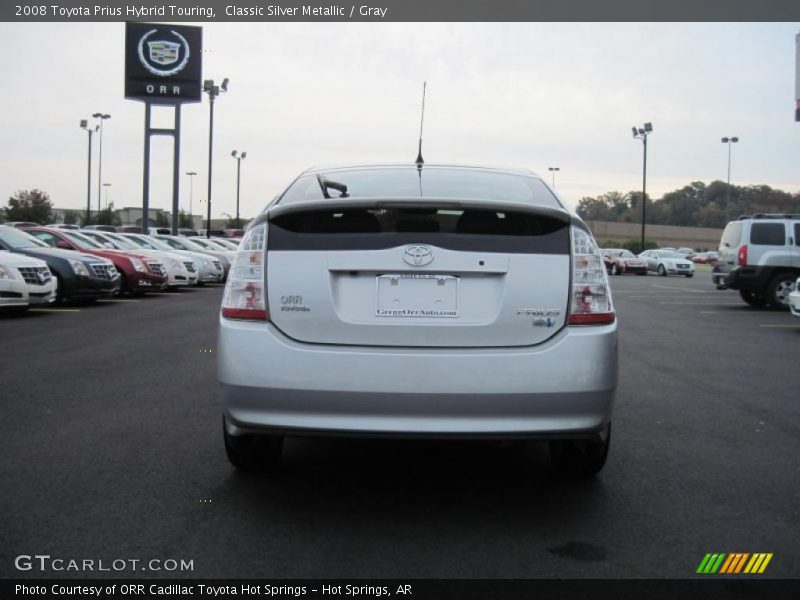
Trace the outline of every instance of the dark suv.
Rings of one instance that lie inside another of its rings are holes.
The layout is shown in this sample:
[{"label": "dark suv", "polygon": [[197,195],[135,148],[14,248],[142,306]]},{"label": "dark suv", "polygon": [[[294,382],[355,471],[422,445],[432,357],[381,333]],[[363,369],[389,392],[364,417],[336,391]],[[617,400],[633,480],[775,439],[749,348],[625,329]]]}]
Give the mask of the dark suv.
[{"label": "dark suv", "polygon": [[28,234],[16,228],[0,225],[0,249],[22,254],[44,260],[58,281],[58,300],[94,300],[115,295],[119,292],[121,281],[120,276],[113,264],[106,259],[57,248],[52,248]]}]

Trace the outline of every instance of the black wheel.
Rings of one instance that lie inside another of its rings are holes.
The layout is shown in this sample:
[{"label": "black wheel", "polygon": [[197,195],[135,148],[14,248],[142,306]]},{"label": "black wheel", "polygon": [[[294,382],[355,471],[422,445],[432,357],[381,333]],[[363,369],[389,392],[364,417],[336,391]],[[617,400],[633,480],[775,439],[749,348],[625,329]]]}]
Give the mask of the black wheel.
[{"label": "black wheel", "polygon": [[264,472],[274,470],[279,463],[283,442],[283,437],[278,435],[229,435],[223,417],[223,430],[225,449],[229,462],[239,470],[251,472]]},{"label": "black wheel", "polygon": [[686,275],[685,273],[685,277],[690,278],[691,278],[695,275],[692,273],[687,273]]},{"label": "black wheel", "polygon": [[763,294],[751,291],[745,290],[740,290],[739,293],[740,297],[749,305],[756,308],[764,308],[767,303],[765,296]]},{"label": "black wheel", "polygon": [[601,441],[582,440],[556,441],[550,442],[549,448],[552,468],[559,474],[574,477],[591,477],[600,472],[606,463],[610,445],[611,433],[611,425],[609,424]]},{"label": "black wheel", "polygon": [[663,264],[662,264],[658,266],[658,274],[661,276],[666,276],[667,274],[666,270]]},{"label": "black wheel", "polygon": [[788,272],[784,272],[775,276],[770,283],[767,289],[767,296],[768,302],[772,308],[782,310],[789,310],[789,295],[795,288],[795,282],[798,275]]},{"label": "black wheel", "polygon": [[612,264],[611,273],[613,275],[619,275],[620,273],[619,269],[616,263]]}]

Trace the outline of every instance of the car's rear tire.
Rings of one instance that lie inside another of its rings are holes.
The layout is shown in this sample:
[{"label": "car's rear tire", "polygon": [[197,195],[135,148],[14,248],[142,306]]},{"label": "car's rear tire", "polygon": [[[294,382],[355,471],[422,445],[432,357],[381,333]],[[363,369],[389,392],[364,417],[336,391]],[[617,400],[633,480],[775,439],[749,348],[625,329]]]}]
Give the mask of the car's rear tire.
[{"label": "car's rear tire", "polygon": [[611,273],[613,275],[619,275],[620,273],[619,269],[616,263],[612,264]]},{"label": "car's rear tire", "polygon": [[610,446],[611,432],[611,425],[609,424],[601,441],[585,440],[551,441],[549,445],[551,464],[555,473],[572,477],[592,477],[601,471],[606,462]]},{"label": "car's rear tire", "polygon": [[767,301],[764,295],[760,293],[747,290],[740,290],[739,293],[740,297],[749,305],[755,308],[763,308],[767,305]]},{"label": "car's rear tire", "polygon": [[780,310],[789,310],[789,295],[795,288],[795,282],[797,278],[797,274],[788,272],[784,272],[776,275],[771,281],[767,289],[767,300],[772,308]]},{"label": "car's rear tire", "polygon": [[667,274],[666,270],[663,264],[662,264],[658,266],[658,274],[661,276],[666,276]]},{"label": "car's rear tire", "polygon": [[274,470],[279,463],[283,444],[283,437],[278,435],[229,435],[223,417],[223,427],[224,443],[227,457],[230,463],[239,470],[250,472],[266,472]]}]

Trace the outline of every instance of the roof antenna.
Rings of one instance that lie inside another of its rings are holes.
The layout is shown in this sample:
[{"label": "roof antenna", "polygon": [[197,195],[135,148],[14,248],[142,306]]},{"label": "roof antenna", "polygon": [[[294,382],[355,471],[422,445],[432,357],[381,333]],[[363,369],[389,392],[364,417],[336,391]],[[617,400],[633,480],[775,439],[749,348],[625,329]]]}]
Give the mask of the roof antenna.
[{"label": "roof antenna", "polygon": [[425,99],[426,87],[426,81],[424,81],[423,86],[422,106],[420,127],[419,144],[418,155],[416,159],[415,163],[420,171],[424,163],[421,151],[422,143],[422,137],[424,118]]}]

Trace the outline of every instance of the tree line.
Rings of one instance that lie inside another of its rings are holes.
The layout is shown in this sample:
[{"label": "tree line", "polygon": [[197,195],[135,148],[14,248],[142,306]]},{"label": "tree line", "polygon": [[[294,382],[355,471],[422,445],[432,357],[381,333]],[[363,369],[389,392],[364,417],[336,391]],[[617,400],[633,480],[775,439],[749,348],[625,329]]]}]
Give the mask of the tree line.
[{"label": "tree line", "polygon": [[[42,225],[54,223],[56,219],[52,203],[48,193],[38,189],[18,191],[8,199],[7,207],[0,208],[0,223],[7,222],[23,221],[32,222]],[[119,226],[123,224],[115,211],[113,202],[100,211],[91,211],[91,223],[95,225],[106,225]],[[84,226],[86,215],[85,211],[73,210],[66,210],[63,215],[63,223]],[[155,227],[169,227],[170,223],[168,215],[158,210],[153,218]],[[180,228],[193,228],[193,223],[189,214],[182,210],[178,214]]]},{"label": "tree line", "polygon": [[[769,213],[785,213],[800,214],[800,192],[793,194],[764,185],[742,186],[728,185],[720,180],[707,184],[697,181],[678,189],[664,194],[661,198],[656,200],[646,197],[646,220],[647,224],[723,228],[728,221],[744,214]],[[624,193],[613,191],[594,197],[584,197],[578,202],[577,212],[584,220],[641,223],[641,191]]]}]

